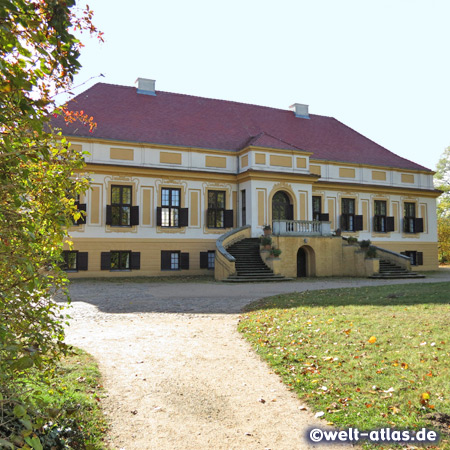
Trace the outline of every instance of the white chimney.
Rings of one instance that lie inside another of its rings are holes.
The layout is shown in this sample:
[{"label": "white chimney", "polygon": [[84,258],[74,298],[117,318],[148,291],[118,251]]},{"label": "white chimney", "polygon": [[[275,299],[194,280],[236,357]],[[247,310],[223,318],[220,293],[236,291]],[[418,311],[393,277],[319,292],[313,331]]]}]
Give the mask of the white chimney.
[{"label": "white chimney", "polygon": [[295,103],[289,107],[294,112],[296,117],[302,118],[309,119],[308,105],[296,103]]},{"label": "white chimney", "polygon": [[137,83],[137,93],[140,94],[150,95],[154,96],[156,95],[155,88],[155,80],[148,79],[142,78],[137,78],[136,82],[134,83]]}]

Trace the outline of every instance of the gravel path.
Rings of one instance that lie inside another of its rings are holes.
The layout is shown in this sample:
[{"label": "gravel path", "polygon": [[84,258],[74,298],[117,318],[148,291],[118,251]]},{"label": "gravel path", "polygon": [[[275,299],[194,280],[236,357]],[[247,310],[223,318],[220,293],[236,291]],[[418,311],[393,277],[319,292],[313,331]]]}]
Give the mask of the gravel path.
[{"label": "gravel path", "polygon": [[[126,283],[80,280],[72,282],[71,293],[73,304],[71,326],[67,328],[67,342],[85,349],[98,360],[104,379],[104,385],[109,395],[103,402],[105,410],[111,421],[111,428],[108,438],[111,448],[131,450],[201,450],[205,449],[250,450],[297,450],[334,447],[308,443],[305,439],[307,427],[326,425],[326,421],[316,420],[311,412],[303,410],[302,404],[279,380],[235,330],[241,308],[252,300],[279,293],[328,288],[385,284],[377,280],[355,279],[297,281],[296,282],[231,285],[220,283]],[[442,271],[420,282],[450,281],[450,271]],[[351,447],[340,445],[336,447],[343,450]]]}]

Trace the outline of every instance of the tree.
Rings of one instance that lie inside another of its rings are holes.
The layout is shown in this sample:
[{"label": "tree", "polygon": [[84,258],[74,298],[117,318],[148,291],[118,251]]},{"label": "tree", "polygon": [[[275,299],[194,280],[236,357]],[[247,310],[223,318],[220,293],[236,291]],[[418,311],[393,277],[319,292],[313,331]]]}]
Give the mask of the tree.
[{"label": "tree", "polygon": [[[79,117],[87,126],[94,127],[93,119],[79,114],[71,114],[56,106],[55,95],[69,90],[78,68],[81,44],[74,36],[74,30],[87,31],[102,37],[92,23],[92,12],[87,8],[83,11],[75,10],[75,0],[1,0],[0,5],[0,239],[0,387],[12,391],[28,368],[37,367],[44,371],[51,367],[52,361],[64,351],[63,315],[60,307],[52,301],[52,295],[65,286],[67,279],[58,266],[64,240],[69,226],[80,213],[68,193],[76,194],[86,189],[88,180],[82,175],[83,155],[76,152],[49,124],[50,115],[63,114],[69,121]],[[2,410],[6,400],[0,389],[0,405]],[[4,437],[0,425],[0,439]]]},{"label": "tree", "polygon": [[435,177],[435,187],[443,191],[437,205],[438,237],[438,247],[439,261],[442,263],[450,262],[450,146],[444,152],[437,165]]}]

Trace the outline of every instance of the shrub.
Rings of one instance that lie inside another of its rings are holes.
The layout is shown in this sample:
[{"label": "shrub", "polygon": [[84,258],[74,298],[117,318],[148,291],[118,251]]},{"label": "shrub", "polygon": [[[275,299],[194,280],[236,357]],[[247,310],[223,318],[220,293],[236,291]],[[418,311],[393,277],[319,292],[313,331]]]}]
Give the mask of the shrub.
[{"label": "shrub", "polygon": [[261,238],[261,244],[264,246],[273,244],[272,243],[272,238],[268,236],[265,236]]},{"label": "shrub", "polygon": [[376,258],[377,256],[376,247],[375,247],[371,245],[368,248],[366,255],[366,258]]},{"label": "shrub", "polygon": [[361,248],[369,248],[371,243],[371,241],[369,240],[362,240],[360,243]]},{"label": "shrub", "polygon": [[347,240],[348,244],[353,244],[357,242],[357,238],[355,237],[348,237]]},{"label": "shrub", "polygon": [[270,255],[274,257],[279,257],[282,252],[280,249],[272,247]]}]

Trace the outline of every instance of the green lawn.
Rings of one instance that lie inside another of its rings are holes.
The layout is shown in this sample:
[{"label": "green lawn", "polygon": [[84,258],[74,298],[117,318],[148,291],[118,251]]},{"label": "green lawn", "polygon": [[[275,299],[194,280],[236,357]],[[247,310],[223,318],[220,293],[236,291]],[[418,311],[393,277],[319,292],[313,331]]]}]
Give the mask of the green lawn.
[{"label": "green lawn", "polygon": [[23,393],[17,398],[27,405],[26,416],[13,414],[11,405],[7,402],[1,407],[0,436],[13,443],[19,448],[29,448],[26,443],[30,444],[30,439],[39,439],[44,449],[102,450],[106,448],[103,440],[107,427],[107,423],[100,406],[101,398],[104,394],[101,382],[101,376],[96,362],[93,357],[79,349],[75,349],[74,354],[65,358],[57,364],[48,381],[42,380],[39,372],[29,372],[26,378],[23,378]]},{"label": "green lawn", "polygon": [[439,427],[443,439],[437,448],[450,450],[450,283],[423,284],[311,291],[270,297],[249,305],[239,324],[239,329],[259,353],[282,378],[284,382],[309,404],[314,411],[326,413],[321,418],[339,427],[355,427],[366,430],[384,427],[415,429],[424,426],[436,428],[436,421],[430,421],[433,414],[445,422]]}]

